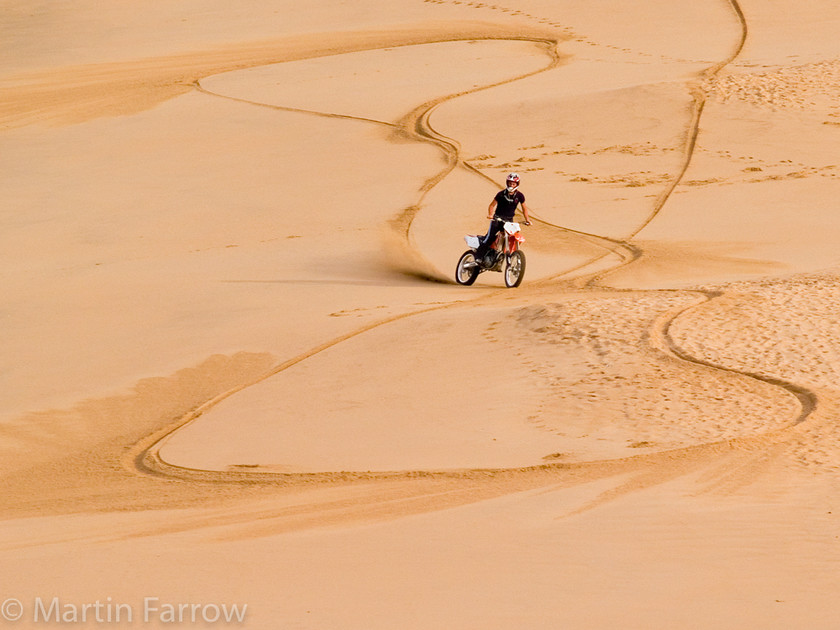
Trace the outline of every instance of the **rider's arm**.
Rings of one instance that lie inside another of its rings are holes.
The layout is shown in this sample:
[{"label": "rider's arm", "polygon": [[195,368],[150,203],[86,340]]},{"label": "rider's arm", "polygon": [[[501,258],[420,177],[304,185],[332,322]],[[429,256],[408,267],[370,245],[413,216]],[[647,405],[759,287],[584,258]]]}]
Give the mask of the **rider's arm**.
[{"label": "rider's arm", "polygon": [[526,225],[530,225],[531,221],[530,220],[529,211],[525,203],[524,202],[520,204],[522,209],[522,212],[525,219],[525,223]]},{"label": "rider's arm", "polygon": [[487,218],[491,220],[494,216],[497,205],[497,200],[494,198],[491,202],[488,208],[488,214]]}]

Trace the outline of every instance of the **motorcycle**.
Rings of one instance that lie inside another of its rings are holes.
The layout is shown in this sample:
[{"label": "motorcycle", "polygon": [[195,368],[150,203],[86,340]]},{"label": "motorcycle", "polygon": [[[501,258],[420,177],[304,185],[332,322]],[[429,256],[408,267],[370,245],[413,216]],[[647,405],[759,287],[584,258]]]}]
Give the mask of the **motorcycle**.
[{"label": "motorcycle", "polygon": [[525,256],[521,249],[521,245],[524,241],[519,224],[497,218],[493,220],[504,224],[502,229],[498,234],[491,248],[487,251],[482,260],[477,260],[475,255],[480,243],[480,236],[467,234],[464,238],[470,249],[462,254],[457,264],[455,277],[458,284],[465,285],[472,285],[476,280],[479,274],[485,271],[503,272],[506,287],[511,288],[518,287],[521,283],[524,276],[525,266]]}]

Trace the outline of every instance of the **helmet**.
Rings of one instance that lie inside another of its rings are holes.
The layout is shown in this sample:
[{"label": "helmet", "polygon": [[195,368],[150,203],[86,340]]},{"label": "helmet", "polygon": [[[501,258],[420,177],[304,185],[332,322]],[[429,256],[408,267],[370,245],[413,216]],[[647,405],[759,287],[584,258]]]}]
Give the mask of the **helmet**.
[{"label": "helmet", "polygon": [[506,182],[507,192],[512,193],[518,188],[520,181],[520,176],[516,173],[511,173],[507,177]]}]

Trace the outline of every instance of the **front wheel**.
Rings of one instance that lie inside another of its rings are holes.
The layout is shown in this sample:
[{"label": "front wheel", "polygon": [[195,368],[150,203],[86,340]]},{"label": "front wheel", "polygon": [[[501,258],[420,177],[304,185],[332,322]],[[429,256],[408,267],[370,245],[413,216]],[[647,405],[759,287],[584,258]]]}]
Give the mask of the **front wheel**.
[{"label": "front wheel", "polygon": [[524,275],[526,262],[524,253],[519,249],[508,256],[507,263],[504,273],[505,285],[510,288],[518,287],[522,282]]},{"label": "front wheel", "polygon": [[480,268],[475,258],[474,250],[467,250],[460,258],[456,268],[456,280],[458,284],[465,285],[473,285],[480,272]]}]

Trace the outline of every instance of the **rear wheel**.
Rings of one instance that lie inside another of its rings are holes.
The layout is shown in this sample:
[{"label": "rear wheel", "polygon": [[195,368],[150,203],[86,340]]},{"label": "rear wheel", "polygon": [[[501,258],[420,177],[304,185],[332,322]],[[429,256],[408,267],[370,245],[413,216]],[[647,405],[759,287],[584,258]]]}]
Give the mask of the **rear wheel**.
[{"label": "rear wheel", "polygon": [[456,280],[458,284],[465,285],[472,285],[481,271],[476,261],[474,251],[468,249],[460,258],[456,268]]},{"label": "rear wheel", "polygon": [[525,270],[525,258],[524,254],[520,249],[508,255],[507,263],[504,272],[505,285],[510,288],[518,287],[521,283],[523,279]]}]

